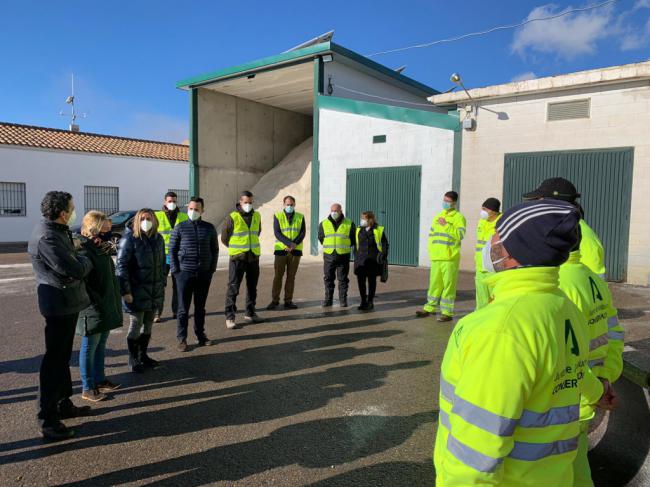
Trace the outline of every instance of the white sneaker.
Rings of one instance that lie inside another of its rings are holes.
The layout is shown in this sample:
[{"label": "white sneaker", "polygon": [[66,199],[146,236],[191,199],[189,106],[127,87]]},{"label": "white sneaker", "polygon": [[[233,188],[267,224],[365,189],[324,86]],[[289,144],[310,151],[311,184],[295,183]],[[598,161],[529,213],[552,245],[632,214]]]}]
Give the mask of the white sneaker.
[{"label": "white sneaker", "polygon": [[233,320],[227,319],[226,321],[226,325],[227,329],[236,329],[237,327],[236,322]]}]

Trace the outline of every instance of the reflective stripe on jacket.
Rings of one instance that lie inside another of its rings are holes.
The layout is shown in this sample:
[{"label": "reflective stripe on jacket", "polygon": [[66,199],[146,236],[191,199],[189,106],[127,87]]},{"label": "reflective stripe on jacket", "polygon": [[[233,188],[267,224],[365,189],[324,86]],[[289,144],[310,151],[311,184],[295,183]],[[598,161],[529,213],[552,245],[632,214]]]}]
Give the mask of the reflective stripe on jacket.
[{"label": "reflective stripe on jacket", "polygon": [[323,247],[323,252],[326,254],[332,254],[335,250],[338,255],[350,254],[352,243],[350,239],[350,235],[352,227],[352,223],[350,219],[345,218],[336,229],[330,220],[326,219],[322,222],[322,226],[324,234]]},{"label": "reflective stripe on jacket", "polygon": [[[586,266],[580,262],[580,251],[571,253],[568,261],[560,267],[560,287],[583,314],[587,320],[587,331],[590,341],[589,364],[595,375],[613,382],[619,378],[622,371],[622,355],[624,343],[624,331],[618,320],[617,311],[613,306],[612,299],[607,283],[601,279]],[[581,404],[581,420],[588,420],[594,416],[594,408],[585,401]]]},{"label": "reflective stripe on jacket", "polygon": [[229,214],[234,224],[232,236],[230,238],[228,247],[229,255],[232,256],[245,253],[249,251],[258,256],[261,254],[259,236],[261,225],[261,218],[259,212],[254,212],[252,216],[251,227],[249,228],[242,216],[237,210]]},{"label": "reflective stripe on jacket", "polygon": [[[373,230],[376,245],[379,252],[382,252],[382,238],[384,231],[384,227],[377,225]],[[361,232],[361,227],[356,227],[356,234],[357,250],[358,248],[359,236],[360,230]]]},{"label": "reflective stripe on jacket", "polygon": [[604,248],[598,236],[594,231],[582,218],[579,223],[582,236],[580,246],[581,262],[585,265],[597,275],[603,279],[606,277],[605,256]]},{"label": "reflective stripe on jacket", "polygon": [[491,239],[495,232],[496,225],[502,215],[500,213],[494,221],[489,221],[486,219],[480,219],[477,226],[477,243],[475,249],[475,268],[477,272],[485,272],[482,260],[482,250],[485,244]]},{"label": "reflective stripe on jacket", "polygon": [[[286,213],[283,209],[274,215],[276,217],[280,225],[280,230],[282,234],[292,241],[297,238],[301,230],[304,217],[300,212],[295,212],[291,223],[290,223]],[[285,251],[285,244],[277,240],[276,240],[274,250]],[[296,246],[296,250],[301,251],[303,250],[303,242],[302,242]]]},{"label": "reflective stripe on jacket", "polygon": [[594,403],[602,396],[603,387],[587,366],[589,346],[584,317],[558,288],[558,267],[531,267],[503,271],[486,278],[494,289],[494,302],[460,320],[452,332],[441,366],[438,427],[434,456],[438,487],[463,486],[482,484],[506,486],[572,486],[573,476],[572,467],[578,445],[580,393]]},{"label": "reflective stripe on jacket", "polygon": [[[464,216],[454,208],[447,210],[443,210],[433,218],[430,230],[428,242],[428,248],[430,260],[441,260],[445,261],[454,260],[460,258],[460,251],[461,241],[464,237],[466,230],[466,220]],[[442,217],[446,220],[446,225],[440,225],[437,220]]]},{"label": "reflective stripe on jacket", "polygon": [[169,251],[169,244],[171,235],[174,228],[184,221],[188,220],[188,215],[184,213],[179,211],[177,214],[174,227],[171,226],[169,220],[165,211],[156,211],[155,215],[158,221],[158,232],[162,237],[164,241],[165,253],[167,255]]}]

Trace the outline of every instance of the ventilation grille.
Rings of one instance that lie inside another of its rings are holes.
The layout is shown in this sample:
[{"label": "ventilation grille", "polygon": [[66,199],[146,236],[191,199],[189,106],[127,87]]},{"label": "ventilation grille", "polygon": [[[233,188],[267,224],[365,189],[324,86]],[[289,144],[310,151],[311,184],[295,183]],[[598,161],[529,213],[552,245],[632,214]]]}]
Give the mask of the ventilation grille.
[{"label": "ventilation grille", "polygon": [[590,99],[585,99],[581,100],[576,100],[565,102],[553,103],[549,103],[548,106],[547,121],[569,120],[572,119],[589,118],[590,114]]}]

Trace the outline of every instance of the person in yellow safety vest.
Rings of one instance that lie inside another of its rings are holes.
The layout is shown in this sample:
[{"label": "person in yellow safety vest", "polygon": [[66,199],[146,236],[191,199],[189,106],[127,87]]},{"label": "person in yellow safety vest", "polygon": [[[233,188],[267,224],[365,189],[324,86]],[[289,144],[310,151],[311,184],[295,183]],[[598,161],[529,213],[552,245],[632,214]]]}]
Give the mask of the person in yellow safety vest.
[{"label": "person in yellow safety vest", "polygon": [[388,258],[389,244],[384,227],[377,224],[374,212],[370,211],[361,212],[360,225],[356,230],[354,243],[355,251],[354,271],[356,276],[361,300],[358,310],[363,311],[372,311],[374,307],[374,299],[376,294],[377,278],[381,273],[382,269],[381,264]]},{"label": "person in yellow safety vest", "polygon": [[[175,227],[188,219],[187,214],[180,211],[177,205],[177,193],[170,191],[165,194],[162,210],[154,212],[158,222],[158,233],[162,236],[164,241],[166,261],[165,262],[165,285],[170,272],[169,242],[172,232]],[[176,320],[178,311],[178,303],[177,284],[174,276],[172,273],[172,304],[171,302],[173,317]],[[163,308],[154,311],[154,322],[160,322]]]},{"label": "person in yellow safety vest", "polygon": [[482,250],[487,241],[491,238],[495,231],[496,224],[501,217],[500,209],[501,205],[500,201],[495,198],[489,198],[483,203],[481,211],[480,218],[477,227],[477,242],[475,250],[475,265],[476,271],[475,278],[476,300],[476,308],[477,310],[487,305],[490,299],[490,292],[489,288],[484,282],[485,278],[489,276],[483,267],[482,258]]},{"label": "person in yellow safety vest", "polygon": [[[581,262],[580,250],[575,250],[569,255],[569,260],[560,267],[560,288],[578,308],[587,319],[587,333],[590,340],[589,365],[595,375],[602,381],[610,402],[614,404],[618,401],[612,385],[620,376],[623,366],[622,354],[624,345],[624,331],[619,322],[617,311],[613,306],[611,293],[606,282],[600,278]],[[594,416],[594,408],[583,399],[580,410],[580,436],[577,454],[574,464],[574,487],[593,487],[588,459],[588,436],[589,422]]]},{"label": "person in yellow safety vest", "polygon": [[272,302],[267,306],[267,310],[272,310],[278,307],[283,284],[284,273],[287,274],[285,286],[284,303],[284,309],[297,309],[297,305],[293,301],[295,279],[303,251],[303,242],[306,232],[306,227],[303,214],[295,211],[296,199],[292,196],[286,195],[283,200],[283,209],[274,215],[274,233],[276,240],[274,248],[274,278],[272,288]]},{"label": "person in yellow safety vest", "polygon": [[341,204],[333,203],[330,209],[330,215],[319,224],[318,235],[319,241],[323,247],[324,271],[325,297],[322,303],[322,307],[331,307],[333,303],[333,298],[335,287],[335,279],[338,280],[339,294],[339,306],[348,307],[347,295],[348,296],[350,258],[355,239],[356,228],[353,222],[344,216]]},{"label": "person in yellow safety vest", "polygon": [[441,366],[439,403],[440,411],[434,454],[437,487],[457,487],[481,484],[505,486],[570,486],[573,479],[572,467],[578,443],[580,397],[590,404],[608,407],[602,385],[588,367],[589,342],[584,316],[559,288],[559,268],[577,242],[578,211],[568,203],[531,201],[518,205],[506,211],[498,223],[495,234],[483,250],[484,268],[495,273],[487,279],[495,297],[489,305],[462,318],[452,331]]},{"label": "person in yellow safety vest", "polygon": [[580,246],[581,262],[588,267],[601,278],[605,279],[606,275],[605,258],[604,248],[597,234],[589,226],[584,219],[584,210],[577,200],[581,195],[577,190],[573,183],[563,178],[551,178],[543,181],[537,189],[523,195],[524,200],[539,199],[550,199],[566,201],[577,207],[581,215],[580,228],[582,234],[582,238]]},{"label": "person in yellow safety vest", "polygon": [[456,208],[458,200],[458,192],[450,191],[444,194],[443,205],[443,210],[434,217],[430,229],[428,250],[431,263],[429,288],[427,294],[427,301],[422,310],[415,311],[418,318],[436,314],[439,308],[441,313],[437,320],[442,323],[453,319],[460,259],[460,247],[466,231],[466,219]]},{"label": "person in yellow safety vest", "polygon": [[240,195],[239,201],[234,211],[227,216],[223,224],[221,239],[223,244],[227,246],[230,258],[229,265],[229,278],[225,305],[226,327],[230,329],[238,328],[236,321],[236,301],[244,275],[246,276],[246,306],[244,318],[245,323],[260,323],[265,321],[257,315],[256,310],[257,286],[260,272],[259,259],[261,253],[259,236],[261,232],[261,215],[253,209],[253,194],[249,191],[243,191]]}]

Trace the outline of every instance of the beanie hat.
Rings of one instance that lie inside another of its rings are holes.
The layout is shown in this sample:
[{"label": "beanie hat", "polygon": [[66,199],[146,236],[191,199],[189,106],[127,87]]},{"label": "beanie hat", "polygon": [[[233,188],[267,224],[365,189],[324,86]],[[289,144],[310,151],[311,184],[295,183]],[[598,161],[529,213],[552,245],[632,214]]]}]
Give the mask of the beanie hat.
[{"label": "beanie hat", "polygon": [[500,240],[509,254],[524,266],[559,266],[567,260],[570,252],[575,246],[578,240],[578,233],[576,229],[580,218],[578,211],[572,204],[558,200],[551,201],[545,200],[525,202],[507,210],[497,224],[496,228],[499,234]]},{"label": "beanie hat", "polygon": [[495,212],[499,212],[500,210],[501,204],[499,200],[495,198],[488,198],[483,202],[482,207],[486,208]]}]

